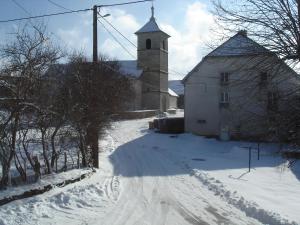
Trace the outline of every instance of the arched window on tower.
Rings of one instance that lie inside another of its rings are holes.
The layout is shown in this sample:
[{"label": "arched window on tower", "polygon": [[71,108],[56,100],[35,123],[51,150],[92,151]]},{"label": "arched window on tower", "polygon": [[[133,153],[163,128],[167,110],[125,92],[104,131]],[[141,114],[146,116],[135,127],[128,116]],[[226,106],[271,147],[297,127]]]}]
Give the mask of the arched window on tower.
[{"label": "arched window on tower", "polygon": [[152,45],[151,40],[152,39],[147,39],[146,42],[146,49],[151,49],[151,43]]}]

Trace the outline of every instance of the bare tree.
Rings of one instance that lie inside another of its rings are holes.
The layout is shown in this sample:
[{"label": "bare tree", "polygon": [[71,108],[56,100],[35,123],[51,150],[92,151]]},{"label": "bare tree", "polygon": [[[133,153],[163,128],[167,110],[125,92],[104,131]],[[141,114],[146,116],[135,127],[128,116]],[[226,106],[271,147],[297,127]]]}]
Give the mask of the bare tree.
[{"label": "bare tree", "polygon": [[[243,0],[239,1],[229,0],[213,0],[214,8],[213,12],[216,16],[219,25],[226,31],[230,33],[242,30],[247,30],[248,35],[268,49],[273,59],[272,61],[263,59],[253,63],[253,60],[249,60],[248,64],[253,65],[253,69],[259,69],[264,73],[259,73],[256,77],[250,72],[248,78],[252,77],[253,81],[246,80],[245,83],[241,80],[238,85],[243,86],[246,94],[240,97],[242,107],[249,105],[248,98],[256,98],[256,108],[265,109],[258,112],[249,112],[247,118],[244,118],[244,125],[249,124],[251,129],[256,129],[258,123],[263,125],[265,132],[261,135],[263,139],[270,139],[282,142],[287,142],[298,143],[297,139],[299,136],[299,104],[297,99],[299,99],[299,77],[295,74],[294,78],[286,76],[290,69],[285,63],[291,66],[298,64],[300,59],[300,2],[297,0]],[[266,79],[261,80],[262,74]],[[251,88],[247,89],[251,84]],[[281,62],[281,59],[286,62]],[[262,64],[263,69],[260,69]]]},{"label": "bare tree", "polygon": [[56,62],[61,56],[59,49],[54,47],[47,36],[44,26],[30,28],[26,26],[14,34],[15,38],[12,42],[2,47],[0,52],[4,62],[1,71],[0,88],[6,92],[6,98],[2,99],[0,108],[8,112],[9,115],[7,120],[2,127],[2,140],[8,140],[4,143],[1,143],[2,150],[5,151],[5,157],[4,164],[2,164],[3,172],[0,184],[1,187],[5,187],[8,182],[8,175],[11,165],[11,163],[16,153],[17,133],[21,126],[22,115],[29,113],[39,108],[33,101],[38,82],[50,65]]},{"label": "bare tree", "polygon": [[300,4],[298,0],[242,0],[238,1],[234,0],[214,0],[214,11],[220,24],[225,30],[230,31],[247,30],[249,35],[254,38],[270,50],[279,56],[284,59],[294,59],[298,61],[300,60]]},{"label": "bare tree", "polygon": [[97,168],[99,167],[98,154],[99,151],[98,142],[99,137],[103,134],[104,129],[108,126],[114,113],[122,111],[127,103],[131,100],[132,93],[131,84],[129,79],[121,75],[119,71],[119,65],[115,62],[107,61],[106,57],[100,57],[99,63],[90,63],[81,55],[76,55],[71,58],[67,71],[68,79],[66,82],[70,98],[69,103],[71,107],[69,110],[69,115],[72,126],[77,130],[79,138],[79,145],[81,150],[83,162],[84,165],[91,163],[91,165]]}]

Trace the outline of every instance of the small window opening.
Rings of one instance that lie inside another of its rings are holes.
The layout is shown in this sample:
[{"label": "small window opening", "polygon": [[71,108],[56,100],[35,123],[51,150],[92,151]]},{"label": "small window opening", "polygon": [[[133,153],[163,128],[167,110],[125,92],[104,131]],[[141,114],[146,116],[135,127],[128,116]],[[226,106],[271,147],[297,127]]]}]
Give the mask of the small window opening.
[{"label": "small window opening", "polygon": [[227,72],[222,72],[221,75],[221,83],[224,84],[228,83],[229,81],[229,73]]},{"label": "small window opening", "polygon": [[260,85],[266,85],[269,79],[269,77],[268,73],[264,72],[261,72],[260,75]]},{"label": "small window opening", "polygon": [[162,45],[163,45],[163,49],[166,50],[166,44],[165,40],[163,40]]},{"label": "small window opening", "polygon": [[206,120],[202,119],[199,119],[197,122],[200,124],[206,124]]},{"label": "small window opening", "polygon": [[146,42],[146,49],[151,49],[152,46],[150,45],[152,45],[151,40],[152,39],[147,39]]},{"label": "small window opening", "polygon": [[229,93],[227,92],[222,92],[221,95],[221,103],[229,103]]}]

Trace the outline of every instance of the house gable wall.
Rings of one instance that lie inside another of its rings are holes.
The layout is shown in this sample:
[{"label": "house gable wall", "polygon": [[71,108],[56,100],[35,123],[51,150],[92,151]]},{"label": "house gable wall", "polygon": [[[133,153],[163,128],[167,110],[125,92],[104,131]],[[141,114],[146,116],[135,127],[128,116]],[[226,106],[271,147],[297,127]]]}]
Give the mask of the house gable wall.
[{"label": "house gable wall", "polygon": [[[273,90],[280,92],[295,88],[299,83],[294,72],[274,56],[240,56],[238,57],[208,57],[204,59],[196,69],[192,71],[188,78],[185,81],[185,127],[186,131],[203,135],[212,135],[219,136],[222,129],[228,129],[231,135],[239,134],[245,136],[260,136],[268,131],[264,130],[267,122],[265,118],[268,113],[266,104],[268,91]],[[259,86],[259,79],[261,71],[266,71],[273,77],[272,82],[266,87]],[[228,106],[220,104],[222,92],[228,92],[230,100]],[[229,72],[229,83],[225,85],[221,84],[220,74],[223,72]]]}]

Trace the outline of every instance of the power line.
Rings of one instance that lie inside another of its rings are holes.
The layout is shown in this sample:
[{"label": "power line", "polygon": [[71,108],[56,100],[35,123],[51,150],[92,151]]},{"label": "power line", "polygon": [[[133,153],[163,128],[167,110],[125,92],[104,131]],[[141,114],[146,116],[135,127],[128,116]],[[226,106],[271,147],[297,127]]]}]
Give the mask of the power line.
[{"label": "power line", "polygon": [[[117,32],[132,45],[137,49],[137,46],[133,43],[124,35],[112,24],[102,16],[98,13],[99,16],[103,19]],[[186,76],[186,74],[179,72],[173,69],[170,68],[168,69],[174,73],[169,73],[175,75]]]},{"label": "power line", "polygon": [[[24,20],[29,20],[39,18],[54,16],[68,14],[82,12],[93,10],[92,8],[87,9],[73,10],[67,8],[51,0],[46,0],[50,3],[54,5],[67,11],[63,12],[48,14],[41,15],[37,16],[32,16],[26,17],[7,20],[0,20],[0,23],[10,22]],[[127,53],[135,59],[137,58],[122,44],[102,22],[98,19],[99,22],[104,28],[113,38]],[[142,1],[137,1],[121,3],[114,4],[98,5],[96,6],[99,7],[105,7],[120,6],[124,5],[135,4],[145,2],[153,2],[153,0],[140,0]],[[103,19],[120,35],[125,39],[133,46],[136,48],[138,47],[132,42],[124,35],[111,23],[103,17],[98,13],[99,16]],[[14,3],[29,15],[31,14],[24,8],[24,7],[14,0],[12,0]],[[169,70],[172,71],[178,75],[183,75],[183,73],[181,73],[172,69]],[[52,34],[56,35],[52,32]]]},{"label": "power line", "polygon": [[179,72],[173,69],[169,68],[169,70],[173,72],[174,73],[176,74],[174,75],[186,76],[186,74]]},{"label": "power line", "polygon": [[[103,19],[116,31],[131,44],[137,49],[137,46],[133,43],[124,35],[115,27],[107,20],[98,13],[101,18]],[[179,72],[173,69],[170,68],[168,69],[174,73],[169,73],[171,74],[183,76],[187,75],[186,74]]]},{"label": "power line", "polygon": [[[107,21],[109,25],[115,29],[113,30],[115,30],[124,38],[129,42],[137,49],[137,46],[134,44],[124,35],[116,28],[103,17],[98,13],[101,17],[103,19],[105,19],[106,23]],[[131,54],[120,42],[115,36],[113,36],[113,34],[109,31],[108,30],[105,26],[106,31],[110,33],[110,35],[112,35],[114,39],[120,44],[123,49],[126,49],[125,51],[129,54],[135,59],[137,58]],[[184,76],[186,76],[186,74],[179,72],[173,69],[170,68],[168,69],[174,73],[170,73],[169,71],[169,74]],[[98,20],[103,26],[105,25]]]},{"label": "power line", "polygon": [[[117,32],[131,44],[135,47],[137,48],[137,46],[132,42],[124,35],[117,29],[114,26],[114,25],[107,20],[98,12],[98,15],[104,20]],[[51,0],[47,0],[47,1],[60,8],[71,11],[71,9],[69,9],[61,5],[56,3]],[[104,28],[107,30],[105,26]],[[130,55],[132,56],[131,52]],[[131,5],[133,3],[132,1]]]},{"label": "power line", "polygon": [[[137,46],[129,40],[126,36],[121,33],[121,31],[120,31],[107,20],[102,16],[98,13],[99,16],[103,19],[117,32],[125,39],[137,49]],[[185,76],[186,74],[179,72],[173,69],[170,68],[168,69],[174,73],[169,73],[175,75]],[[125,47],[123,46],[122,45],[118,40],[117,41],[115,36],[114,38],[122,47],[123,48]],[[130,55],[132,56],[131,52]],[[134,59],[136,59],[135,56]],[[99,22],[101,23],[100,20]],[[109,32],[111,33],[110,30]]]},{"label": "power line", "polygon": [[[62,15],[76,13],[89,11],[94,10],[91,8],[86,8],[88,9],[70,10],[62,12],[53,13],[40,15],[18,18],[4,20],[0,20],[0,23],[4,23],[18,21],[33,19],[48,17]],[[108,7],[125,5],[134,4],[145,2],[154,1],[152,0],[143,0],[139,1],[128,2],[113,4],[101,5],[97,5],[97,7]],[[63,8],[65,8],[61,6],[56,3],[56,6]],[[53,1],[52,4],[55,4]]]},{"label": "power line", "polygon": [[104,28],[112,37],[127,53],[135,59],[136,57],[122,44],[112,33],[98,18],[99,23],[104,27]]},{"label": "power line", "polygon": [[19,18],[4,20],[0,20],[0,23],[4,23],[18,21],[34,19],[48,17],[62,15],[76,13],[89,11],[94,9],[90,8],[89,8],[87,9],[72,10],[70,11],[62,12],[47,14],[40,15],[36,16],[32,16]]},{"label": "power line", "polygon": [[[24,7],[15,0],[11,0],[12,2],[24,11],[27,15],[31,16],[31,13]],[[65,45],[68,46],[64,40],[63,40],[57,35],[53,32],[49,32],[52,34],[59,40],[63,42],[64,42]],[[37,29],[35,25],[32,23],[31,19],[29,19],[29,22],[34,29]]]},{"label": "power line", "polygon": [[[104,27],[104,28],[113,38],[128,54],[134,58],[136,57],[123,45],[122,44],[107,28],[98,18],[99,23]],[[135,47],[138,47],[133,43],[125,36],[120,32],[107,20],[99,13],[97,14],[103,19],[116,31],[124,38],[129,42]],[[70,11],[72,11],[72,10],[65,7],[50,0],[46,0],[49,2],[60,8]],[[142,1],[138,1],[136,2],[122,3],[116,5],[118,5],[131,4],[140,2],[144,2]],[[108,6],[112,6],[114,5],[110,5]]]},{"label": "power line", "polygon": [[72,11],[70,9],[66,8],[63,6],[51,0],[47,0],[48,2],[54,5],[59,8],[61,8],[65,10]]},{"label": "power line", "polygon": [[132,45],[136,48],[138,47],[124,35],[111,23],[106,19],[104,19],[106,18],[100,15],[102,14],[98,13],[99,16],[104,20],[117,32],[125,39]]},{"label": "power line", "polygon": [[142,0],[138,1],[127,2],[121,3],[111,4],[101,5],[97,5],[97,7],[106,7],[119,6],[133,4],[141,3],[146,2],[153,2],[153,0]]},{"label": "power line", "polygon": [[[124,35],[110,22],[98,12],[98,15],[107,23],[117,32],[132,45],[136,48],[138,47]],[[51,0],[47,0],[47,1],[60,8],[71,11],[71,9],[69,9]],[[145,1],[135,1],[137,2],[121,3],[116,5],[119,5],[132,4],[136,3],[143,2]],[[105,8],[107,6],[114,6],[112,5],[105,5]],[[152,0],[146,0],[149,1],[154,1]],[[104,6],[98,6],[100,7],[104,7]]]},{"label": "power line", "polygon": [[15,0],[11,0],[12,2],[20,8],[26,13],[30,16],[31,16],[29,12],[30,11],[28,11],[20,4]]}]

